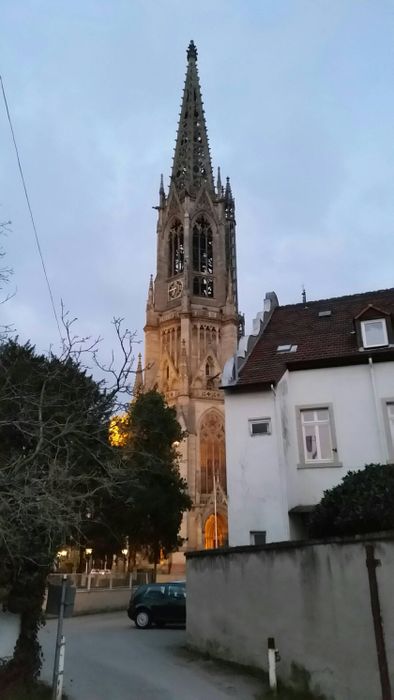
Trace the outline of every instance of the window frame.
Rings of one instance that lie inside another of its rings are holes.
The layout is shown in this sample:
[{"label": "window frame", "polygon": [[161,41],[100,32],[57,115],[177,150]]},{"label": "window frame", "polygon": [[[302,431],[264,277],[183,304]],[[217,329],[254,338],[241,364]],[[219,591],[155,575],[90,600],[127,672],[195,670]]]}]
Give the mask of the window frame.
[{"label": "window frame", "polygon": [[[248,418],[249,433],[251,437],[263,437],[272,435],[272,422],[271,417],[260,417],[256,418]],[[259,433],[253,433],[252,429],[254,424],[267,424],[268,428],[267,432]]]},{"label": "window frame", "polygon": [[[299,405],[295,407],[296,413],[296,429],[298,446],[299,460],[296,468],[300,469],[327,468],[338,467],[343,467],[342,463],[338,459],[338,453],[334,415],[332,403],[316,403],[305,405]],[[328,410],[329,423],[331,439],[331,448],[332,458],[329,460],[306,460],[302,417],[302,413],[308,411],[317,411],[319,410]]]},{"label": "window frame", "polygon": [[[250,536],[250,545],[253,546],[265,546],[267,543],[267,531],[265,530],[252,530],[249,532]],[[257,543],[255,540],[257,535],[257,537],[261,535],[263,540],[264,538],[264,542]]]},{"label": "window frame", "polygon": [[[390,397],[382,399],[384,423],[385,427],[387,449],[388,453],[388,463],[394,463],[394,435],[391,431],[391,420],[389,416],[389,411],[388,406],[393,405],[394,407],[394,397]],[[394,418],[393,421],[394,424]]]},{"label": "window frame", "polygon": [[[389,345],[388,333],[387,322],[385,318],[379,317],[381,318],[368,319],[360,321],[361,331],[362,344],[365,349],[384,347]],[[383,334],[386,341],[381,343],[368,344],[367,341],[366,332],[365,328],[367,324],[372,323],[376,323],[379,322],[383,330]]]}]

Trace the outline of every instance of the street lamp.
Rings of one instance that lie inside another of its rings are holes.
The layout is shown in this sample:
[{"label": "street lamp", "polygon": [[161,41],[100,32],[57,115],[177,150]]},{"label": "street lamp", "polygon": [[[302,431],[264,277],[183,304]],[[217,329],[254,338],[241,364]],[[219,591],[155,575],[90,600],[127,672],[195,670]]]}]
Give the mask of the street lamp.
[{"label": "street lamp", "polygon": [[121,551],[124,557],[124,570],[126,573],[127,564],[127,560],[129,552],[128,548],[123,548]]},{"label": "street lamp", "polygon": [[85,566],[85,573],[88,573],[88,568],[90,571],[91,567],[91,557],[93,550],[92,548],[88,547],[89,548],[85,548],[85,556],[86,554],[85,561],[86,559]]}]

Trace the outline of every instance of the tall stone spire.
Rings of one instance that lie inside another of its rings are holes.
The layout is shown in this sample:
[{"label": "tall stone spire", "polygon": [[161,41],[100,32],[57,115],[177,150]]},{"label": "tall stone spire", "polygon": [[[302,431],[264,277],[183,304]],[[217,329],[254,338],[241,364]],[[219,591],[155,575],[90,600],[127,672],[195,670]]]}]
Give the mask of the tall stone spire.
[{"label": "tall stone spire", "polygon": [[143,380],[142,357],[140,352],[138,356],[138,360],[137,369],[135,375],[135,380],[133,390],[133,397],[135,398],[142,392],[144,383]]},{"label": "tall stone spire", "polygon": [[153,276],[151,273],[150,278],[148,291],[147,304],[147,310],[152,309],[154,305],[154,293],[153,280]]},{"label": "tall stone spire", "polygon": [[205,182],[213,194],[215,193],[205,118],[197,68],[197,48],[192,40],[187,51],[188,63],[178,129],[171,181],[171,187],[175,186],[179,195],[190,194],[195,194]]},{"label": "tall stone spire", "polygon": [[163,174],[161,174],[160,181],[159,196],[160,206],[162,209],[165,205],[166,201],[165,191],[164,187]]},{"label": "tall stone spire", "polygon": [[223,189],[221,179],[221,174],[220,167],[218,167],[217,176],[217,186],[216,184],[217,193],[218,197],[222,197],[222,191]]}]

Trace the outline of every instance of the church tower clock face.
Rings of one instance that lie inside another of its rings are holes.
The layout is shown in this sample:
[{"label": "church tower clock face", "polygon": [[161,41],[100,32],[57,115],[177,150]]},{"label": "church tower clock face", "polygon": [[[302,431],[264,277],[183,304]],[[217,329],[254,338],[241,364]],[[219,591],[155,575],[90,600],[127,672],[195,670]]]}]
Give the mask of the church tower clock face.
[{"label": "church tower clock face", "polygon": [[227,539],[227,510],[224,417],[224,401],[220,383],[224,364],[236,351],[239,322],[237,295],[235,222],[235,207],[229,179],[222,185],[220,170],[215,184],[213,176],[211,158],[197,66],[197,49],[192,41],[187,49],[187,69],[169,190],[165,189],[162,176],[160,183],[157,230],[157,259],[155,279],[151,278],[147,303],[145,334],[144,386],[146,390],[156,387],[163,393],[168,403],[176,408],[178,420],[186,435],[178,449],[180,472],[187,481],[193,507],[184,517],[180,533],[184,550],[223,546]]},{"label": "church tower clock face", "polygon": [[168,300],[171,301],[179,298],[182,296],[183,288],[183,281],[181,280],[172,280],[168,285]]}]

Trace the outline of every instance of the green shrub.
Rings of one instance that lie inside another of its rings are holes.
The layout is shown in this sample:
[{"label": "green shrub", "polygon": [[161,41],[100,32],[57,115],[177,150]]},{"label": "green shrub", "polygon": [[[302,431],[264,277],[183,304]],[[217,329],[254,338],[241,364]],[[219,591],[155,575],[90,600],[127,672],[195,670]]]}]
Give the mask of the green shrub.
[{"label": "green shrub", "polygon": [[370,533],[394,529],[394,464],[369,464],[363,469],[356,471],[349,471],[340,484],[324,493],[324,497],[311,516],[310,523],[310,536],[320,538],[335,536],[353,535]]}]

